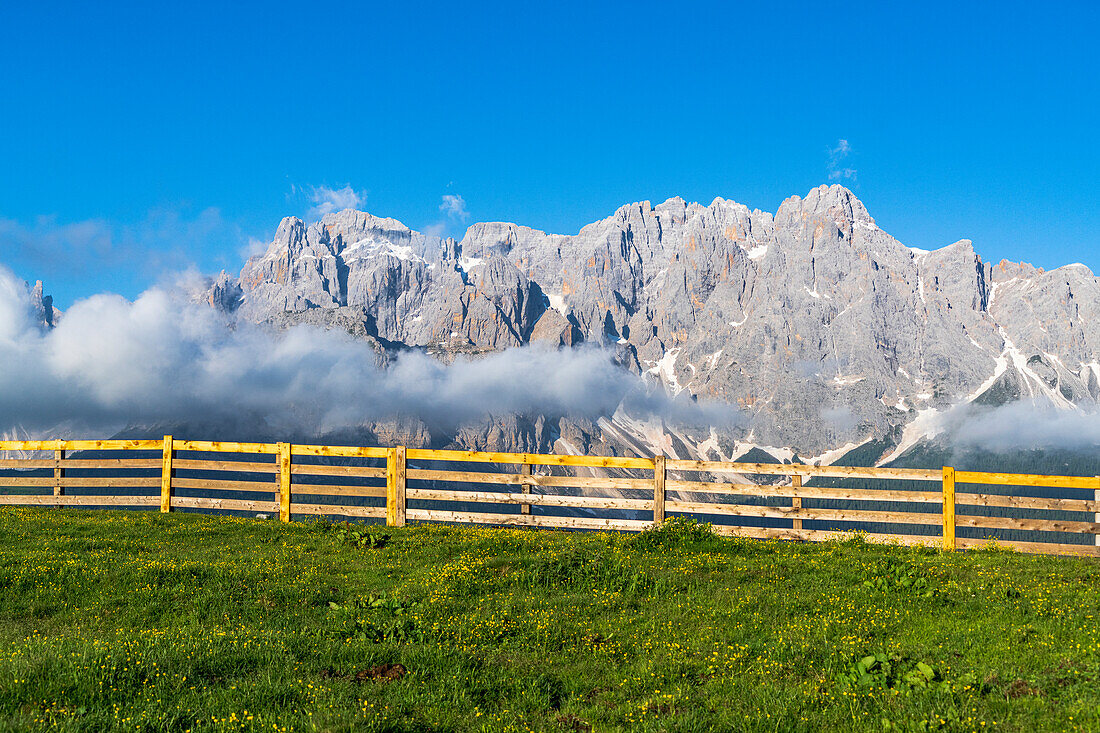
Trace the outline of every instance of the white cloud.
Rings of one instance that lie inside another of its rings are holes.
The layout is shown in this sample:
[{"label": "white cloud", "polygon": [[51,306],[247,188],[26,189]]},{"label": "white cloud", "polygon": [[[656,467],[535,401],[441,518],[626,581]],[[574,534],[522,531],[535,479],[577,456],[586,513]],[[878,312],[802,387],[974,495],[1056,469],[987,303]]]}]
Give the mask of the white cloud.
[{"label": "white cloud", "polygon": [[12,220],[0,219],[0,240],[7,258],[25,258],[32,262],[64,267],[70,265],[80,270],[90,260],[116,260],[120,246],[117,235],[107,223],[101,220],[88,220],[70,223],[61,223],[53,216],[43,216],[35,219],[31,225]]},{"label": "white cloud", "polygon": [[257,238],[253,237],[249,237],[246,243],[239,248],[238,252],[242,259],[247,260],[254,256],[262,254],[266,251],[268,244]]},{"label": "white cloud", "polygon": [[838,139],[836,145],[828,149],[828,177],[830,181],[848,180],[854,182],[857,178],[857,170],[853,168],[842,165],[851,152],[851,147],[849,141],[845,139]]},{"label": "white cloud", "polygon": [[312,206],[309,211],[309,219],[318,219],[326,214],[349,209],[358,209],[365,203],[367,196],[366,191],[357,191],[348,184],[339,189],[334,189],[327,186],[320,186],[312,187],[309,196]]},{"label": "white cloud", "polygon": [[859,423],[859,418],[854,412],[850,406],[846,405],[823,407],[820,412],[822,420],[829,424],[839,432],[846,433],[852,431]]},{"label": "white cloud", "polygon": [[[55,329],[37,326],[27,290],[11,272],[0,266],[0,377],[0,422],[3,428],[19,426],[34,435],[46,435],[63,424],[83,433],[104,435],[126,426],[195,423],[221,426],[226,430],[245,425],[289,433],[318,435],[328,431],[361,426],[380,419],[416,417],[443,434],[468,421],[506,413],[610,415],[623,398],[633,393],[639,410],[698,417],[701,404],[672,404],[663,392],[645,395],[642,381],[614,363],[614,353],[593,348],[560,350],[532,345],[447,364],[416,351],[402,352],[385,368],[370,345],[342,333],[301,324],[281,333],[242,322],[229,327],[213,308],[186,302],[167,289],[150,289],[132,302],[110,293],[74,302]],[[722,407],[720,415],[733,415],[732,408]]]},{"label": "white cloud", "polygon": [[229,264],[223,254],[238,252],[246,237],[239,226],[225,219],[219,209],[212,207],[193,213],[176,207],[162,207],[151,211],[139,222],[119,225],[98,218],[68,223],[59,221],[56,216],[39,216],[30,223],[0,218],[0,248],[6,261],[27,269],[37,277],[69,276],[88,281],[100,274],[116,275],[121,272],[140,273],[147,282],[161,273],[183,269],[198,261],[205,266]]},{"label": "white cloud", "polygon": [[446,236],[447,227],[445,222],[439,221],[425,226],[421,229],[423,234],[429,237],[442,237]]},{"label": "white cloud", "polygon": [[442,202],[439,207],[440,212],[445,212],[448,217],[465,222],[469,217],[469,213],[466,209],[466,203],[462,196],[453,194],[446,194],[442,196]]},{"label": "white cloud", "polygon": [[440,212],[444,212],[444,217],[434,222],[421,227],[421,231],[427,236],[445,237],[451,234],[451,227],[454,222],[464,222],[468,220],[470,215],[466,208],[466,203],[462,195],[452,194],[444,194],[441,198],[441,203],[438,208]]},{"label": "white cloud", "polygon": [[851,148],[847,139],[838,139],[836,146],[830,150],[830,154],[834,160],[838,158],[842,158],[850,153]]},{"label": "white cloud", "polygon": [[1021,450],[1078,449],[1086,448],[1093,449],[1100,445],[1100,413],[1095,406],[1079,407],[1073,410],[1062,410],[1030,400],[1021,400],[996,407],[977,406],[970,403],[957,407],[943,415],[940,423],[948,430],[954,444],[964,448],[978,448],[994,452],[1008,452]]}]

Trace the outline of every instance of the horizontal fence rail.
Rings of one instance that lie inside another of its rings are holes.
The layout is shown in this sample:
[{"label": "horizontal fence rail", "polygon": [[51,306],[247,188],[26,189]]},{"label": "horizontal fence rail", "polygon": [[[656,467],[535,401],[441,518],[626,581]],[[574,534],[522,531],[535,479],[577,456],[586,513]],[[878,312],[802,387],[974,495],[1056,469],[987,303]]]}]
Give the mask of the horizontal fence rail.
[{"label": "horizontal fence rail", "polygon": [[939,470],[684,460],[664,457],[614,457],[368,447],[179,440],[167,435],[161,440],[0,441],[0,505],[68,506],[196,511],[278,517],[283,521],[311,516],[382,522],[396,526],[415,521],[640,532],[677,515],[709,521],[720,535],[818,541],[859,531],[872,540],[914,545],[939,545],[947,550],[980,548],[993,539],[1001,546],[1026,552],[1100,556],[1100,477],[1055,476]]}]

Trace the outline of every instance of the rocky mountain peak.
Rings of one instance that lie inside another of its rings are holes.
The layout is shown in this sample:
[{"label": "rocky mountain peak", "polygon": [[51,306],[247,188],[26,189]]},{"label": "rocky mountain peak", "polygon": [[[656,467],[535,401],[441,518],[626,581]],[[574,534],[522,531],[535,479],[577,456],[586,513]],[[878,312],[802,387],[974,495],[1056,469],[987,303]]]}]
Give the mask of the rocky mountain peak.
[{"label": "rocky mountain peak", "polygon": [[[690,205],[682,198],[678,196],[674,196],[669,198],[651,209],[658,215],[670,217],[675,221],[685,221],[688,215]],[[698,208],[698,203],[693,205]]]},{"label": "rocky mountain peak", "polygon": [[352,209],[346,209],[341,211],[328,213],[323,216],[320,223],[325,230],[339,232],[377,232],[397,237],[406,237],[412,234],[412,230],[400,221],[389,217],[378,217],[366,212]]},{"label": "rocky mountain peak", "polygon": [[870,227],[875,227],[875,221],[870,215],[863,204],[853,192],[839,184],[820,186],[810,191],[805,198],[795,195],[782,202],[774,219],[786,226],[795,225],[803,225],[809,221],[818,222],[828,220],[840,225],[860,224]]},{"label": "rocky mountain peak", "polygon": [[[469,256],[479,256],[482,252],[506,255],[515,247],[525,243],[545,240],[548,236],[545,232],[528,227],[506,222],[485,222],[473,224],[469,227],[460,243],[464,253],[469,252]],[[477,252],[469,251],[477,248]]]},{"label": "rocky mountain peak", "polygon": [[1067,279],[1072,280],[1089,281],[1095,279],[1096,276],[1090,268],[1082,263],[1072,263],[1058,268],[1052,272],[1057,272]]},{"label": "rocky mountain peak", "polygon": [[277,229],[273,240],[268,250],[269,252],[279,247],[285,247],[298,245],[305,240],[307,226],[302,220],[295,216],[289,216],[282,219]]},{"label": "rocky mountain peak", "polygon": [[[266,255],[247,262],[238,279],[220,277],[211,285],[210,304],[252,321],[332,323],[386,345],[426,348],[443,355],[501,349],[537,341],[568,347],[585,341],[615,350],[617,363],[685,398],[725,403],[745,417],[747,432],[697,440],[711,449],[677,449],[688,455],[732,456],[747,434],[758,444],[790,447],[803,456],[824,455],[844,445],[897,438],[916,418],[989,393],[1043,399],[1062,407],[1096,399],[1100,357],[1100,281],[1083,265],[1046,272],[1021,263],[985,264],[967,239],[930,252],[907,247],[879,228],[860,200],[845,186],[827,184],[784,201],[774,216],[719,197],[706,206],[674,197],[654,206],[648,200],[626,205],[572,235],[551,234],[504,221],[472,224],[459,243],[418,233],[398,221],[351,210],[330,214],[307,226],[295,217],[284,218]],[[630,433],[629,419],[620,415],[588,427],[558,425],[589,447]],[[686,432],[674,444],[692,445]]]},{"label": "rocky mountain peak", "polygon": [[234,313],[239,306],[242,298],[241,287],[236,279],[229,276],[223,269],[210,285],[205,298],[206,302],[216,310],[226,313]]},{"label": "rocky mountain peak", "polygon": [[44,295],[44,288],[42,280],[37,280],[30,290],[30,299],[35,321],[38,325],[51,328],[57,323],[61,315],[61,311],[54,307],[52,295]]},{"label": "rocky mountain peak", "polygon": [[1021,262],[1017,263],[1002,259],[997,265],[992,268],[992,275],[994,282],[1002,282],[1010,280],[1014,278],[1029,278],[1041,272],[1040,270],[1027,263]]}]

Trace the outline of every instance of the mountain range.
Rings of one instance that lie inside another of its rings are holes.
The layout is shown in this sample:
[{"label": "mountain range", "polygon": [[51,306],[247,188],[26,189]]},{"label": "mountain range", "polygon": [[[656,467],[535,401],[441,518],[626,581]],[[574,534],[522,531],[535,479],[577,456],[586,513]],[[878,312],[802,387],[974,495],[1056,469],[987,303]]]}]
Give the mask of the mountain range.
[{"label": "mountain range", "polygon": [[[1100,280],[1081,263],[1046,271],[1021,263],[985,263],[966,239],[930,252],[906,246],[881,229],[855,194],[835,184],[786,199],[773,215],[719,197],[706,206],[677,199],[629,204],[572,235],[549,234],[512,223],[474,223],[460,240],[422,234],[395,220],[353,210],[326,214],[316,223],[285,217],[265,252],[250,258],[237,276],[223,272],[195,296],[228,318],[284,328],[303,322],[343,330],[374,345],[380,365],[402,350],[421,349],[444,361],[533,344],[573,350],[593,344],[613,352],[616,363],[681,400],[728,407],[738,418],[723,425],[685,424],[619,409],[595,419],[564,415],[494,415],[444,436],[417,422],[369,426],[370,438],[473,449],[650,454],[721,459],[760,456],[834,463],[857,450],[863,462],[889,463],[936,434],[941,417],[961,405],[1001,405],[1027,399],[1065,411],[1090,411],[1100,398]],[[36,289],[44,321],[58,317]]]}]

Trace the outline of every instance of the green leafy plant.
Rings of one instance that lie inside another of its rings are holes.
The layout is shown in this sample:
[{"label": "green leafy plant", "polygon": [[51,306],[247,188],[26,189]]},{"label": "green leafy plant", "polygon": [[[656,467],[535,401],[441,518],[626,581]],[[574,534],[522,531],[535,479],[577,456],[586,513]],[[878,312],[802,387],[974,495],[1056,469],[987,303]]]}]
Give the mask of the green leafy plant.
[{"label": "green leafy plant", "polygon": [[403,643],[419,641],[422,637],[417,624],[415,614],[421,607],[420,603],[399,600],[391,597],[370,595],[367,599],[340,604],[329,601],[329,609],[347,629],[349,639],[377,643],[388,642]]},{"label": "green leafy plant", "polygon": [[882,652],[861,657],[846,671],[836,675],[835,682],[842,690],[873,689],[889,689],[909,693],[924,691],[947,695],[957,695],[973,690],[979,692],[984,691],[973,674],[967,673],[952,679],[946,679],[942,673],[929,664],[920,660],[914,661],[898,655],[888,655]]},{"label": "green leafy plant", "polygon": [[368,530],[352,529],[350,525],[345,525],[336,530],[336,536],[340,541],[362,549],[380,549],[386,546],[391,536],[388,534],[376,533]]},{"label": "green leafy plant", "polygon": [[629,542],[634,547],[640,549],[671,548],[679,548],[688,547],[713,541],[717,537],[710,523],[701,523],[693,518],[675,516],[666,519],[662,522],[630,538]]},{"label": "green leafy plant", "polygon": [[872,576],[863,582],[864,587],[879,591],[894,592],[908,592],[924,597],[933,597],[937,592],[932,586],[933,579],[926,570],[910,564],[890,559],[884,563],[874,567],[872,571]]},{"label": "green leafy plant", "polygon": [[904,658],[895,655],[889,656],[882,652],[862,657],[846,671],[837,675],[836,682],[842,688],[866,688],[903,689],[926,688],[937,679],[937,674],[933,667],[923,662],[908,663]]}]

